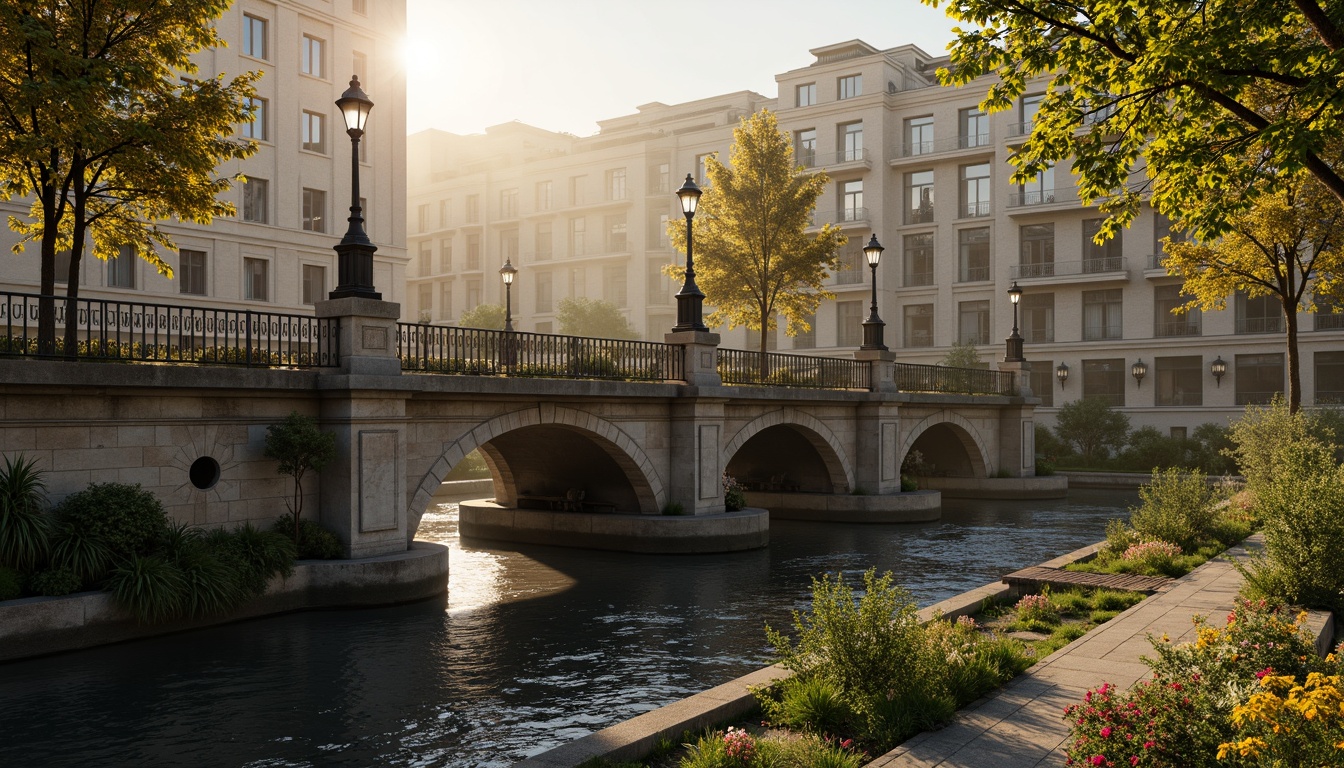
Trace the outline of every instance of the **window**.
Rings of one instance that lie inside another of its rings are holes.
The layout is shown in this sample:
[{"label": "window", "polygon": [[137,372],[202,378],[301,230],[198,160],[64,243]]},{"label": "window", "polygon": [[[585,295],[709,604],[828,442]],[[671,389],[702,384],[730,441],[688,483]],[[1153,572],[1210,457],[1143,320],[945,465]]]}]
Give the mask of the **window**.
[{"label": "window", "polygon": [[960,170],[961,182],[961,218],[971,217],[988,216],[990,212],[990,164],[984,163],[971,165],[961,166]]},{"label": "window", "polygon": [[934,236],[931,232],[903,236],[903,286],[908,287],[933,285],[934,264],[933,260]]},{"label": "window", "polygon": [[649,214],[647,233],[647,248],[665,250],[670,248],[670,239],[668,233],[668,223],[671,219],[670,214],[653,212]]},{"label": "window", "polygon": [[438,315],[439,320],[449,321],[452,317],[453,282],[445,282],[440,284]]},{"label": "window", "polygon": [[990,277],[990,230],[987,226],[981,228],[965,229],[958,231],[959,245],[959,282],[987,281]]},{"label": "window", "polygon": [[1021,98],[1019,112],[1019,122],[1013,130],[1014,135],[1026,135],[1032,133],[1034,119],[1044,99],[1044,94],[1025,95]]},{"label": "window", "polygon": [[1317,331],[1344,329],[1344,308],[1330,296],[1316,292],[1312,298],[1316,308],[1313,314],[1313,328]]},{"label": "window", "polygon": [[843,221],[860,221],[867,218],[867,212],[863,205],[863,180],[852,180],[841,183],[840,188],[841,209],[839,218]]},{"label": "window", "polygon": [[1333,351],[1314,353],[1315,381],[1315,404],[1335,404],[1344,403],[1344,352]]},{"label": "window", "polygon": [[648,183],[648,189],[650,193],[668,193],[672,192],[671,183],[670,163],[663,162],[654,165],[649,168]]},{"label": "window", "polygon": [[1054,293],[1025,293],[1020,301],[1021,319],[1021,334],[1025,342],[1034,343],[1054,342]]},{"label": "window", "polygon": [[536,272],[533,280],[535,287],[535,312],[546,313],[553,311],[553,293],[552,289],[553,281],[552,273],[548,271]]},{"label": "window", "polygon": [[207,261],[207,254],[203,251],[188,249],[179,249],[179,267],[177,275],[180,294],[206,295],[207,289],[207,279],[206,275]]},{"label": "window", "polygon": [[423,284],[418,287],[418,305],[420,317],[423,321],[427,322],[432,317],[433,303],[433,286],[430,284]]},{"label": "window", "polygon": [[[72,260],[70,250],[63,250],[56,253],[55,274],[55,282],[62,284],[67,284]],[[80,284],[84,283],[81,276],[77,278]]]},{"label": "window", "polygon": [[908,348],[925,347],[933,347],[933,328],[934,304],[920,304],[918,305],[906,305],[903,309],[903,346]]},{"label": "window", "polygon": [[961,344],[978,345],[989,343],[989,301],[985,300],[959,302],[958,306],[959,326],[959,340]]},{"label": "window", "polygon": [[268,269],[269,263],[266,259],[252,258],[243,258],[243,273],[244,299],[255,301],[269,301],[268,280]]},{"label": "window", "polygon": [[606,181],[608,200],[625,200],[627,197],[627,176],[625,168],[608,170]]},{"label": "window", "polygon": [[576,298],[582,298],[587,296],[586,273],[585,268],[581,267],[576,267],[569,270],[569,296]]},{"label": "window", "polygon": [[552,222],[540,222],[535,225],[535,251],[537,260],[550,260],[553,256],[553,247]]},{"label": "window", "polygon": [[815,314],[809,314],[805,318],[809,330],[799,332],[793,337],[792,348],[796,350],[809,349],[814,349],[816,346],[816,319]]},{"label": "window", "polygon": [[922,116],[905,120],[905,142],[903,155],[908,156],[914,156],[928,154],[934,152],[934,120],[932,116]]},{"label": "window", "polygon": [[1275,395],[1283,393],[1284,371],[1283,353],[1235,355],[1235,401],[1238,406],[1269,403]]},{"label": "window", "polygon": [[959,144],[961,148],[968,148],[988,146],[989,142],[989,116],[978,108],[960,109],[959,116],[960,131]]},{"label": "window", "polygon": [[323,40],[305,34],[302,39],[301,48],[301,72],[319,78],[325,77],[324,54],[325,44]]},{"label": "window", "polygon": [[838,98],[842,100],[856,97],[862,94],[862,75],[851,75],[838,78]]},{"label": "window", "polygon": [[812,167],[816,165],[816,129],[805,129],[795,132],[795,159],[798,164],[804,167]]},{"label": "window", "polygon": [[905,224],[928,223],[934,221],[934,171],[906,173],[906,207]]},{"label": "window", "polygon": [[471,234],[467,236],[466,245],[467,250],[466,257],[466,269],[469,271],[478,271],[481,269],[480,246],[480,236],[476,234]]},{"label": "window", "polygon": [[1048,204],[1056,202],[1054,178],[1054,168],[1050,167],[1042,171],[1033,179],[1020,185],[1015,203],[1019,206],[1026,206]]},{"label": "window", "polygon": [[1083,220],[1083,272],[1091,273],[1119,271],[1123,269],[1122,250],[1122,233],[1118,230],[1112,238],[1099,245],[1094,241],[1105,219],[1097,218]]},{"label": "window", "polygon": [[479,194],[468,194],[465,200],[465,216],[467,223],[477,223],[479,220],[479,211],[480,207]]},{"label": "window", "polygon": [[513,229],[505,230],[500,233],[500,256],[501,260],[510,262],[518,259],[518,254],[519,234],[517,228]]},{"label": "window", "polygon": [[439,241],[439,269],[440,273],[447,274],[452,272],[453,254],[452,240],[444,238]]},{"label": "window", "polygon": [[367,0],[352,0],[352,12],[362,15],[367,15]]},{"label": "window", "polygon": [[1283,312],[1279,297],[1272,295],[1250,297],[1240,290],[1236,294],[1236,333],[1283,333]]},{"label": "window", "polygon": [[865,256],[860,249],[852,249],[838,255],[837,269],[834,274],[836,284],[860,284],[864,282],[864,274],[867,269]]},{"label": "window", "polygon": [[815,82],[796,86],[796,106],[801,107],[810,106],[816,104],[816,86]]},{"label": "window", "polygon": [[836,306],[837,330],[837,346],[844,347],[855,347],[861,345],[862,339],[863,301],[837,301]]},{"label": "window", "polygon": [[325,232],[325,191],[304,188],[302,192],[302,229],[306,231]]},{"label": "window", "polygon": [[243,185],[243,221],[265,224],[268,223],[269,197],[269,180],[249,177]]},{"label": "window", "polygon": [[1033,395],[1041,400],[1041,407],[1054,407],[1053,396],[1055,384],[1054,363],[1050,360],[1032,360],[1029,375],[1030,384]]},{"label": "window", "polygon": [[1083,360],[1083,381],[1082,386],[1084,398],[1098,398],[1115,407],[1123,407],[1125,403],[1125,383],[1126,367],[1124,358],[1114,359]]},{"label": "window", "polygon": [[585,192],[586,180],[586,176],[574,176],[569,179],[569,190],[570,204],[574,206],[586,204],[586,196]]},{"label": "window", "polygon": [[627,216],[623,213],[604,217],[605,250],[609,253],[614,252],[623,252],[627,250]]},{"label": "window", "polygon": [[428,276],[432,274],[431,269],[432,245],[431,241],[426,240],[418,243],[417,248],[417,268],[416,272],[417,276]]},{"label": "window", "polygon": [[135,288],[136,255],[133,247],[124,245],[119,247],[117,256],[108,260],[107,267],[107,285],[111,287],[126,288],[131,289]]},{"label": "window", "polygon": [[451,199],[441,199],[439,202],[439,225],[440,229],[449,227],[450,221],[450,217]]},{"label": "window", "polygon": [[422,233],[428,231],[428,220],[429,208],[428,204],[421,204],[417,206],[417,232]]},{"label": "window", "polygon": [[1200,336],[1201,332],[1201,313],[1199,309],[1193,309],[1179,315],[1173,314],[1172,310],[1185,305],[1192,297],[1181,293],[1181,285],[1164,285],[1154,287],[1154,337]]},{"label": "window", "polygon": [[1172,224],[1169,218],[1161,214],[1154,213],[1154,234],[1153,251],[1154,257],[1152,262],[1149,266],[1153,268],[1162,268],[1162,259],[1164,255],[1164,247],[1163,240],[1169,238],[1172,243],[1186,242],[1190,239],[1189,233],[1179,230],[1172,231]]},{"label": "window", "polygon": [[670,278],[661,271],[665,262],[661,259],[648,259],[646,263],[645,273],[646,280],[645,303],[651,305],[666,305],[671,303],[671,297],[674,292]]},{"label": "window", "polygon": [[476,308],[481,302],[482,298],[480,279],[470,279],[466,281],[466,305],[465,310],[469,311]]},{"label": "window", "polygon": [[1122,289],[1083,291],[1083,339],[1087,341],[1115,339],[1122,339]]},{"label": "window", "polygon": [[256,58],[264,60],[268,58],[268,20],[247,14],[243,15],[243,54]]},{"label": "window", "polygon": [[255,97],[246,98],[244,103],[252,108],[251,121],[242,124],[242,135],[246,138],[262,141],[268,140],[268,129],[267,100]]},{"label": "window", "polygon": [[318,265],[304,264],[302,268],[302,303],[311,305],[324,299],[326,295],[325,279],[326,267]]},{"label": "window", "polygon": [[302,143],[301,148],[310,151],[325,154],[325,115],[305,110],[302,114]]},{"label": "window", "polygon": [[842,163],[859,161],[864,159],[863,142],[863,122],[853,122],[839,126],[839,142],[841,149],[837,161]]},{"label": "window", "polygon": [[518,207],[517,203],[518,195],[518,190],[515,188],[502,190],[500,192],[499,210],[501,218],[506,219],[516,218],[518,215]]},{"label": "window", "polygon": [[535,190],[535,207],[537,211],[547,211],[552,209],[553,205],[553,185],[551,181],[547,181],[537,182]]},{"label": "window", "polygon": [[1187,440],[1187,428],[1183,426],[1172,426],[1169,430],[1170,437],[1179,440]]},{"label": "window", "polygon": [[605,300],[618,307],[628,307],[628,290],[627,269],[623,264],[603,267],[603,288]]},{"label": "window", "polygon": [[1023,278],[1049,276],[1054,275],[1054,223],[1048,224],[1025,225],[1020,228],[1019,276]]},{"label": "window", "polygon": [[1154,363],[1156,382],[1156,396],[1155,405],[1160,406],[1202,406],[1203,362],[1201,356],[1181,356],[1179,357],[1156,357]]},{"label": "window", "polygon": [[586,220],[582,217],[569,220],[569,256],[578,256],[585,255],[586,251]]},{"label": "window", "polygon": [[700,154],[696,156],[696,165],[697,175],[695,179],[702,188],[708,187],[709,183],[707,171],[707,160],[713,153]]}]

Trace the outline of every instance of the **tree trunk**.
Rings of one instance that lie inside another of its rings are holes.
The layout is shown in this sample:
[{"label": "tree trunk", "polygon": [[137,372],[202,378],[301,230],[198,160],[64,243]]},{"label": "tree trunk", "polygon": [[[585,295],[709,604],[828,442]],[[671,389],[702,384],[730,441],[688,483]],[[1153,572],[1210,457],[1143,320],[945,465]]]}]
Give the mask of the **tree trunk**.
[{"label": "tree trunk", "polygon": [[38,301],[38,354],[49,355],[55,353],[55,309],[54,290],[56,246],[58,219],[56,212],[56,187],[50,183],[40,191],[43,210],[43,231],[40,243],[40,297]]},{"label": "tree trunk", "polygon": [[759,367],[760,379],[762,383],[766,383],[770,376],[768,354],[767,337],[768,315],[762,311],[760,322],[759,347]]},{"label": "tree trunk", "polygon": [[1284,316],[1287,334],[1286,355],[1286,364],[1288,377],[1287,398],[1291,413],[1296,413],[1301,409],[1302,391],[1298,345],[1298,319],[1296,311],[1296,301],[1291,304],[1284,303]]},{"label": "tree trunk", "polygon": [[293,507],[294,527],[294,541],[297,546],[300,540],[300,519],[303,501],[303,497],[301,485],[301,473],[294,474],[295,488],[295,502]]},{"label": "tree trunk", "polygon": [[75,179],[75,185],[73,207],[73,227],[70,251],[70,263],[67,281],[63,355],[72,361],[78,357],[78,341],[79,322],[78,305],[80,269],[84,252],[87,228],[85,189],[82,165]]}]

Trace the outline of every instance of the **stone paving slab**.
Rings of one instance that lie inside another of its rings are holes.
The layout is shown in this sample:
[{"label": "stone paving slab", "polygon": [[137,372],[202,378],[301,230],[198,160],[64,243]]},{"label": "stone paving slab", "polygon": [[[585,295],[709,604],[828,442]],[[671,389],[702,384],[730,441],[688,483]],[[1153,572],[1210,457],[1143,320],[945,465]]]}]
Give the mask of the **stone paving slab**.
[{"label": "stone paving slab", "polygon": [[[1153,654],[1148,637],[1168,635],[1173,643],[1194,638],[1193,615],[1213,616],[1216,624],[1232,608],[1242,580],[1232,563],[1220,557],[1201,566],[1163,591],[1132,607],[1100,627],[1043,660],[999,690],[959,712],[952,723],[940,730],[920,734],[870,763],[868,768],[1027,768],[1064,765],[1062,746],[1069,733],[1062,715],[1066,706],[1081,701],[1084,693],[1106,681],[1126,689],[1151,673],[1140,657]],[[1247,557],[1246,549],[1237,546],[1226,554],[1239,559]]]}]

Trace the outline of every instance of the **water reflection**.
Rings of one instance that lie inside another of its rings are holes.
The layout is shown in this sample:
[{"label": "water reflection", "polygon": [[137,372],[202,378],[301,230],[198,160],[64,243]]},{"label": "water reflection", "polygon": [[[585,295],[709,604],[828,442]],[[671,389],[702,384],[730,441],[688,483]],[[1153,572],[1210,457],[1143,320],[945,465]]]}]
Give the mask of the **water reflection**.
[{"label": "water reflection", "polygon": [[788,626],[790,610],[807,606],[810,576],[824,571],[890,568],[924,605],[992,580],[1007,570],[1035,563],[1101,538],[1106,518],[1120,515],[1132,496],[1076,492],[1069,503],[987,502],[948,504],[942,521],[906,526],[841,526],[785,521],[774,523],[770,548],[732,555],[656,556],[458,542],[455,507],[439,508],[422,522],[421,537],[450,543],[452,570],[450,598],[390,608],[296,614],[0,666],[0,765],[407,766],[500,766],[754,669],[768,658],[761,625]]}]

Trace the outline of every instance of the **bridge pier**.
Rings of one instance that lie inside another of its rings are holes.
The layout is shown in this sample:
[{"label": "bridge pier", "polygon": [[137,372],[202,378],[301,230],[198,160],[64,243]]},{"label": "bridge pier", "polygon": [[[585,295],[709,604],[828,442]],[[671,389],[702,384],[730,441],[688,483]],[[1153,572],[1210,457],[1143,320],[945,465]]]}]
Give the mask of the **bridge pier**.
[{"label": "bridge pier", "polygon": [[725,512],[722,481],[721,447],[726,398],[705,398],[695,397],[674,403],[672,409],[668,494],[670,504],[680,504],[683,514],[700,515],[716,514]]}]

